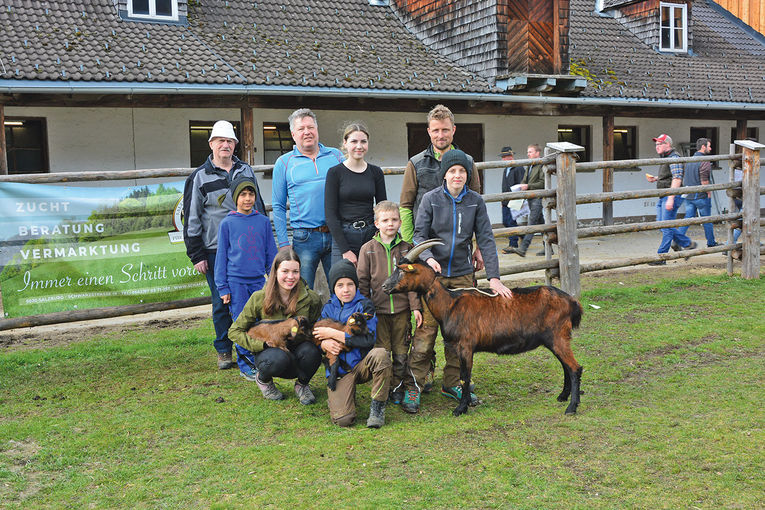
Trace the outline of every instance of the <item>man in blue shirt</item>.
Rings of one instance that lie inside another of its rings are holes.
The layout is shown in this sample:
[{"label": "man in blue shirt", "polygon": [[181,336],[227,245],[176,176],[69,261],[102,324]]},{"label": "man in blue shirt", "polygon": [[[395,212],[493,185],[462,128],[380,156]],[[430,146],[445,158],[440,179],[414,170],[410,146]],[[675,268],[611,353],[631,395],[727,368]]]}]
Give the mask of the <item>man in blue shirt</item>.
[{"label": "man in blue shirt", "polygon": [[277,237],[277,244],[280,249],[288,244],[286,206],[289,201],[293,248],[300,258],[300,272],[310,288],[313,288],[316,270],[320,261],[328,278],[331,265],[331,252],[332,238],[325,220],[324,205],[324,195],[325,181],[328,170],[344,160],[340,151],[320,144],[316,116],[309,108],[295,110],[289,117],[290,129],[295,145],[293,150],[281,156],[274,165],[272,195],[273,219]]}]

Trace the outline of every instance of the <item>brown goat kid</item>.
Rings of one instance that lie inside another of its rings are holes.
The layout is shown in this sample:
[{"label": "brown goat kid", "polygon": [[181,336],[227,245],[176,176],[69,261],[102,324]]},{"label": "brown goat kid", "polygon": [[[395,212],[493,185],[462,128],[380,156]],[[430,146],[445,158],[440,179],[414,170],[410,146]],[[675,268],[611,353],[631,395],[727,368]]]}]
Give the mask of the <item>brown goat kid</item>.
[{"label": "brown goat kid", "polygon": [[274,320],[261,320],[247,330],[247,335],[256,340],[261,341],[272,347],[278,348],[288,352],[287,342],[302,338],[307,339],[311,337],[308,318],[303,316],[297,316],[293,318]]},{"label": "brown goat kid", "polygon": [[[315,323],[314,327],[328,327],[345,333],[352,336],[361,335],[367,333],[367,314],[360,312],[356,312],[351,314],[345,324],[336,320],[327,318],[321,319]],[[325,351],[325,362],[327,369],[330,373],[327,379],[327,384],[328,388],[334,391],[336,387],[340,362],[338,357]],[[321,340],[314,337],[313,340],[316,345],[321,348]],[[345,352],[351,351],[344,343],[342,349]]]},{"label": "brown goat kid", "polygon": [[462,385],[462,398],[452,414],[458,416],[466,412],[470,401],[470,383],[474,352],[493,352],[499,354],[517,354],[535,349],[541,345],[552,351],[564,369],[564,389],[557,398],[561,403],[571,398],[565,414],[575,414],[580,400],[580,384],[582,368],[575,359],[570,346],[572,328],[578,327],[582,316],[582,308],[578,301],[560,289],[550,286],[512,288],[513,298],[493,297],[477,291],[454,291],[446,289],[438,280],[432,268],[421,262],[409,262],[410,258],[415,260],[422,251],[442,241],[428,240],[411,250],[381,287],[387,293],[415,291],[423,296],[430,311],[441,327],[445,348],[454,348],[460,361],[460,373]]}]

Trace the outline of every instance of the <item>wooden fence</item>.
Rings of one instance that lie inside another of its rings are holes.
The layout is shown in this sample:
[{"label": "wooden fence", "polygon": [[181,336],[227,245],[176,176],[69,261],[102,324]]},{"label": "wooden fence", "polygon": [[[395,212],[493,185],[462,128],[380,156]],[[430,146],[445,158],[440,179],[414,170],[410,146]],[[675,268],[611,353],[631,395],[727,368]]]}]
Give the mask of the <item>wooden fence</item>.
[{"label": "wooden fence", "polygon": [[[711,161],[729,161],[731,182],[725,183],[667,189],[654,189],[576,195],[576,169],[591,170],[602,168],[628,168],[663,164],[667,161],[661,158],[583,163],[576,163],[574,154],[585,149],[569,143],[548,143],[545,158],[476,163],[477,169],[482,170],[538,164],[546,165],[546,189],[482,195],[487,203],[516,199],[542,198],[545,214],[545,224],[494,229],[495,238],[536,233],[544,234],[546,259],[502,268],[501,275],[507,275],[545,269],[548,283],[559,276],[561,288],[578,297],[581,289],[579,277],[580,273],[637,265],[656,260],[669,260],[728,251],[728,273],[732,274],[731,250],[742,249],[742,277],[759,278],[760,258],[760,196],[765,190],[759,186],[760,151],[765,145],[747,141],[735,141],[736,145],[742,148],[743,154],[677,158],[672,162]],[[664,196],[723,189],[729,190],[731,212],[735,209],[733,197],[740,193],[743,203],[742,211],[713,216],[665,221],[579,228],[575,205]],[[729,222],[728,244],[674,253],[580,264],[577,240],[581,238],[718,222]],[[155,303],[64,312],[0,320],[0,330],[118,316],[207,304],[210,297],[160,303]],[[0,175],[0,182],[54,183],[184,177],[194,170],[188,167],[110,172],[83,172],[17,175]],[[742,231],[740,243],[732,244],[733,226],[739,224]],[[734,166],[741,161],[743,173],[742,181],[733,181]],[[404,167],[383,168],[385,175],[403,174]],[[271,172],[273,165],[253,166],[256,173]],[[558,243],[558,259],[551,258],[551,243]],[[552,189],[551,173],[557,175],[557,187]],[[552,210],[557,211],[557,222],[551,223]]]}]

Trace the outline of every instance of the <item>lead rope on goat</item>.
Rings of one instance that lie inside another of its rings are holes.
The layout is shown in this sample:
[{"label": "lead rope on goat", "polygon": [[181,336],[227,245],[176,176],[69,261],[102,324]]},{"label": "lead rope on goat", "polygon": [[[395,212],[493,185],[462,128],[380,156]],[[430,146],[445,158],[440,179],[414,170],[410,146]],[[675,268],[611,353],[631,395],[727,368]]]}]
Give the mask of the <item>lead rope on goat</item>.
[{"label": "lead rope on goat", "polygon": [[448,290],[457,291],[475,291],[479,293],[483,294],[489,297],[497,297],[499,294],[495,292],[488,292],[475,287],[466,287],[461,288],[453,288]]}]

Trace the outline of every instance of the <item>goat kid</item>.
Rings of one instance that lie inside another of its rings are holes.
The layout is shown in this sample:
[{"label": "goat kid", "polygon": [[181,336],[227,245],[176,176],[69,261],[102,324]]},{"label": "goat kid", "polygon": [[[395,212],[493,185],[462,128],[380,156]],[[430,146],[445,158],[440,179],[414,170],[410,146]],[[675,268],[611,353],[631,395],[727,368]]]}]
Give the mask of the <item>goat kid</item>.
[{"label": "goat kid", "polygon": [[292,318],[273,320],[261,320],[247,330],[247,335],[256,340],[264,342],[268,346],[281,349],[286,352],[290,352],[287,346],[288,341],[293,341],[302,338],[306,339],[311,338],[310,327],[307,317],[301,316],[296,316]]},{"label": "goat kid", "polygon": [[550,286],[512,288],[513,298],[493,297],[474,290],[460,291],[448,290],[441,284],[432,268],[417,259],[420,253],[431,246],[443,243],[436,238],[424,242],[412,249],[381,287],[387,293],[414,291],[423,296],[430,311],[440,325],[446,348],[454,349],[459,358],[462,389],[462,398],[452,414],[459,416],[467,411],[470,400],[470,387],[474,352],[493,352],[499,354],[517,354],[532,350],[542,345],[552,351],[563,367],[564,377],[563,390],[556,399],[562,403],[572,397],[564,414],[575,414],[580,401],[580,384],[582,368],[575,359],[570,346],[572,328],[579,327],[583,309],[578,301],[560,289]]},{"label": "goat kid", "polygon": [[[355,312],[349,316],[345,324],[336,320],[327,318],[321,319],[315,323],[314,327],[328,327],[345,333],[351,336],[361,335],[367,333],[367,314],[360,312]],[[329,374],[327,381],[327,385],[330,390],[335,391],[338,378],[338,372],[341,360],[335,355],[325,351],[324,361]],[[314,343],[321,349],[321,340],[313,337]],[[342,344],[342,351],[347,352],[351,350],[344,344]],[[346,370],[350,371],[350,366]]]}]

